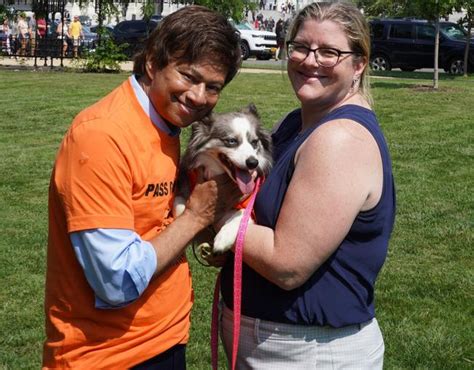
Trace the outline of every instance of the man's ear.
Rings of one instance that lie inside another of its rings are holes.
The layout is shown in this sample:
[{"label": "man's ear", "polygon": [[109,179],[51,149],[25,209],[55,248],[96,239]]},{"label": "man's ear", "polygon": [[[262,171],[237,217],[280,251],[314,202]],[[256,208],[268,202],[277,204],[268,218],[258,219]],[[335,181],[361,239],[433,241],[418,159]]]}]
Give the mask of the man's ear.
[{"label": "man's ear", "polygon": [[145,68],[147,76],[150,80],[152,80],[154,79],[155,69],[153,65],[152,61],[147,58],[146,62],[145,63]]}]

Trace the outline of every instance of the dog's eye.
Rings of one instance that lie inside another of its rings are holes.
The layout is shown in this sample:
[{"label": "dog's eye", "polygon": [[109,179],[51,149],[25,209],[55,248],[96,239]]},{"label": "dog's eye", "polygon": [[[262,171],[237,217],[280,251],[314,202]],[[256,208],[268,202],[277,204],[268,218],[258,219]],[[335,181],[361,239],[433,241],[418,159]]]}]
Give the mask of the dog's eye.
[{"label": "dog's eye", "polygon": [[223,140],[225,145],[229,147],[233,147],[237,145],[238,143],[238,141],[234,138],[228,138]]},{"label": "dog's eye", "polygon": [[254,140],[253,141],[252,139],[251,144],[253,148],[257,148],[258,146],[259,140],[257,139]]}]

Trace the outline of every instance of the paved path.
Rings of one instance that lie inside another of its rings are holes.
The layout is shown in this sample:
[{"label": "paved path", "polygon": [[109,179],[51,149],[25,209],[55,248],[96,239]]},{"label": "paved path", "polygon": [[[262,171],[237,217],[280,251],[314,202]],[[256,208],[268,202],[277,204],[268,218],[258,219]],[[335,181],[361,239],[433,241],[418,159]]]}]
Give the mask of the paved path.
[{"label": "paved path", "polygon": [[[5,68],[12,69],[30,69],[34,67],[34,58],[18,58],[0,57],[0,66]],[[282,69],[247,68],[241,68],[240,73],[270,73],[277,74],[286,73],[286,70]],[[37,58],[36,63],[38,68],[45,69],[51,68],[51,59],[47,59],[47,67],[44,66],[44,59]],[[78,67],[74,60],[70,59],[63,59],[63,66],[69,68],[78,68]],[[133,63],[129,61],[121,63],[121,67],[123,71],[127,72],[131,72],[133,68]],[[53,61],[53,69],[59,69],[61,61],[55,58]]]}]

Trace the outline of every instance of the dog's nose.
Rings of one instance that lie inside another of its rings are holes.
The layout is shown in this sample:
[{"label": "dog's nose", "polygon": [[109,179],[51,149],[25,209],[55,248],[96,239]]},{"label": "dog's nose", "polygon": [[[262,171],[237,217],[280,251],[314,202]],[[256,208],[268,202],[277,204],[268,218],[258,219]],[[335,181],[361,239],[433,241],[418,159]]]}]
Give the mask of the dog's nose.
[{"label": "dog's nose", "polygon": [[255,169],[258,165],[258,159],[257,159],[254,157],[249,157],[246,161],[246,165],[248,169]]}]

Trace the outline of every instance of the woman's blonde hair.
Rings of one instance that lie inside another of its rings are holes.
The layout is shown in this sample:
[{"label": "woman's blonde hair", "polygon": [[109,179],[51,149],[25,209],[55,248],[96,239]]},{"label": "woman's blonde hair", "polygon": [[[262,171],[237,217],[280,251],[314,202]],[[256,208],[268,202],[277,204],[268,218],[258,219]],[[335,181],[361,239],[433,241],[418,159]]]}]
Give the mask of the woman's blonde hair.
[{"label": "woman's blonde hair", "polygon": [[[341,27],[348,39],[351,50],[357,53],[354,58],[365,58],[368,63],[370,58],[370,48],[371,48],[369,27],[365,18],[359,10],[353,4],[342,2],[332,2],[330,3],[325,2],[321,3],[313,3],[307,6],[300,11],[293,20],[287,40],[290,41],[294,39],[305,21],[310,19],[320,21],[332,21],[336,23]],[[359,86],[359,90],[371,106],[374,103],[370,93],[369,72],[368,64],[367,65],[361,75]]]}]

